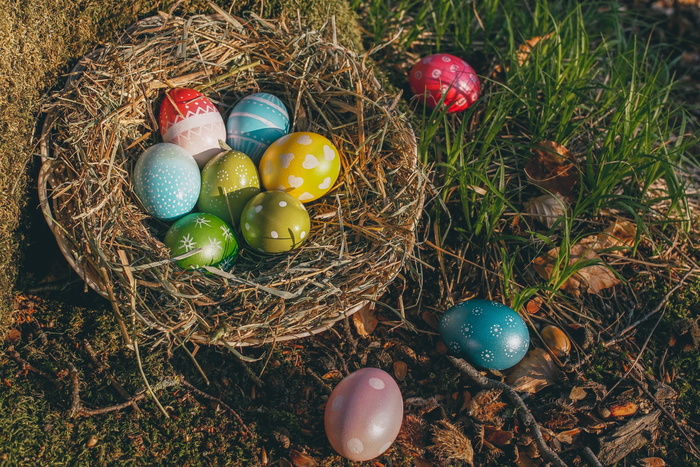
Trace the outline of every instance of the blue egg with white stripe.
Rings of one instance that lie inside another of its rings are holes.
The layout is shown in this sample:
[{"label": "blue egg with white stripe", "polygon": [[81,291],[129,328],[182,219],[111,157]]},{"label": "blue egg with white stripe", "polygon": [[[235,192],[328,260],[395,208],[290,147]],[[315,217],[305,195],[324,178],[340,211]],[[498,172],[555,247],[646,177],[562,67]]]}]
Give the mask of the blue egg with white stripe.
[{"label": "blue egg with white stripe", "polygon": [[180,146],[170,143],[159,143],[149,147],[139,156],[133,171],[133,181],[134,191],[148,213],[161,220],[172,221],[190,212],[195,206],[199,196],[201,185],[201,177],[198,165],[192,155]]},{"label": "blue egg with white stripe", "polygon": [[229,115],[227,122],[227,143],[232,149],[242,152],[248,156],[257,164],[268,146],[281,137],[289,133],[290,127],[290,118],[286,107],[280,99],[270,93],[256,93],[245,97],[234,106]]}]

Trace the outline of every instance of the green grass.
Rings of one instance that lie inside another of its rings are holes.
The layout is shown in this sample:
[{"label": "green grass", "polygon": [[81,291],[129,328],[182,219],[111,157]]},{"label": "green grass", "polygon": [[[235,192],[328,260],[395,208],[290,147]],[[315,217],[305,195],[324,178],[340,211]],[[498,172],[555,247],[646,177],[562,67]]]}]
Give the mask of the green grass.
[{"label": "green grass", "polygon": [[[693,163],[687,156],[698,142],[691,130],[698,126],[679,103],[674,82],[674,61],[665,45],[645,40],[655,24],[626,11],[616,2],[488,0],[477,2],[450,0],[351,0],[350,7],[361,15],[366,48],[392,43],[374,54],[375,66],[386,72],[390,85],[406,92],[402,108],[412,116],[422,162],[435,170],[430,174],[436,189],[422,231],[437,246],[471,261],[463,269],[453,261],[439,262],[431,251],[422,256],[429,264],[421,277],[405,277],[410,286],[426,278],[422,308],[406,301],[408,317],[421,325],[415,309],[437,309],[442,304],[470,294],[502,300],[520,311],[534,297],[545,298],[546,311],[530,319],[531,323],[584,321],[591,323],[601,340],[608,339],[631,318],[630,303],[640,304],[637,314],[654,307],[674,278],[660,265],[697,254],[690,247],[697,236],[684,170]],[[183,350],[140,347],[145,375],[153,385],[165,375],[182,374],[240,411],[254,435],[246,437],[231,416],[180,388],[158,392],[158,400],[171,417],[166,419],[152,399],[141,403],[142,417],[128,411],[81,419],[69,419],[70,391],[65,375],[57,389],[36,374],[23,372],[9,357],[0,357],[0,464],[15,465],[257,465],[263,445],[272,460],[289,454],[275,439],[275,430],[285,426],[296,448],[307,448],[324,465],[347,465],[329,449],[322,432],[322,394],[303,369],[324,373],[315,340],[273,349],[264,375],[265,387],[252,397],[253,384],[232,357],[217,349],[200,349],[196,359],[213,384],[207,388]],[[63,295],[33,323],[18,326],[23,335],[16,345],[23,357],[49,375],[60,375],[70,361],[80,369],[82,398],[94,408],[122,401],[80,347],[87,338],[130,394],[145,385],[133,354],[125,349],[104,302],[81,303]],[[133,19],[172,6],[173,2],[138,2],[115,10],[116,2],[53,2],[60,28],[70,31],[45,69],[23,67],[47,89],[60,84],[57,74],[100,40],[108,39]],[[482,77],[483,97],[467,111],[458,115],[427,109],[410,98],[405,76],[417,57],[436,52],[455,53],[469,62]],[[568,264],[570,247],[586,236],[599,233],[614,218],[630,219],[639,231],[627,259],[612,266],[624,282],[618,292],[577,298],[559,290],[566,280],[597,260]],[[524,212],[524,203],[542,192],[528,181],[524,171],[536,142],[552,140],[567,146],[578,159],[578,183],[569,211],[556,227],[548,229]],[[385,332],[382,342],[404,340],[430,358],[430,369],[412,367],[404,395],[448,401],[452,393],[468,387],[435,351],[431,336]],[[317,28],[338,10],[338,27],[344,42],[359,47],[353,13],[344,2],[334,11],[321,1],[247,3],[233,7],[296,19],[296,7]],[[675,319],[697,315],[696,284],[678,296],[659,327],[642,362],[655,378],[661,377],[653,357],[662,352]],[[679,391],[678,418],[688,418],[700,401],[696,350],[669,361],[680,375],[672,385]],[[618,359],[635,348],[633,343],[610,352],[594,346],[590,365],[583,375],[608,386],[616,383]],[[659,448],[668,461],[693,465],[670,426]],[[533,272],[532,260],[555,247],[562,248],[553,275],[546,281]],[[355,356],[339,336],[336,342],[353,365],[381,364],[380,348],[364,348]],[[37,86],[18,112],[27,123],[18,134],[28,139],[39,93]],[[548,34],[521,64],[518,59],[519,46],[527,39]],[[412,465],[411,457],[397,450],[392,454],[394,465]],[[32,153],[18,135],[11,146],[28,159]],[[31,247],[45,240],[31,233],[27,224],[27,242]],[[187,11],[207,8],[203,1],[183,4]],[[639,342],[651,331],[649,322],[638,331]],[[268,363],[267,359],[249,366],[257,373]],[[93,448],[85,444],[92,435],[99,439]],[[385,299],[395,309],[397,296]],[[77,17],[72,27],[66,14]],[[98,34],[96,24],[106,25]]]}]

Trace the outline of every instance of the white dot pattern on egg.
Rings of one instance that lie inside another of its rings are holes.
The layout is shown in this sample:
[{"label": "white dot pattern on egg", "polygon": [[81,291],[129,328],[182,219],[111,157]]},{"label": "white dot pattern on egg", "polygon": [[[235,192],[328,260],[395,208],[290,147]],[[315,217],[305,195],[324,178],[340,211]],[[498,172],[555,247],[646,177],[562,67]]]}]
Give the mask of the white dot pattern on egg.
[{"label": "white dot pattern on egg", "polygon": [[133,173],[134,191],[143,204],[147,212],[157,218],[168,221],[176,219],[190,212],[196,204],[201,184],[198,165],[194,159],[186,150],[172,143],[158,143],[148,148],[137,160]]},{"label": "white dot pattern on egg", "polygon": [[440,333],[449,350],[453,353],[468,360],[477,366],[490,369],[501,370],[512,367],[524,357],[529,347],[529,335],[527,327],[521,317],[514,311],[503,304],[486,300],[475,299],[459,303],[445,312],[440,321]]}]

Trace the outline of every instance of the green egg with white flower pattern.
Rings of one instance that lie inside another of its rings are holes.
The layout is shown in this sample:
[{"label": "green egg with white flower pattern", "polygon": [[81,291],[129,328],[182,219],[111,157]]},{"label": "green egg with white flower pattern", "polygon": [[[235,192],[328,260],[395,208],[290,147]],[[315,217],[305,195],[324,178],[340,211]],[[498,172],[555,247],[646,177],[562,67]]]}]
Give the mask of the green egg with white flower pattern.
[{"label": "green egg with white flower pattern", "polygon": [[307,239],[310,229],[310,217],[304,205],[295,197],[285,192],[279,191],[264,191],[250,199],[244,208],[241,217],[241,232],[247,243],[253,248],[260,252],[267,253],[279,253],[286,252],[298,247]]},{"label": "green egg with white flower pattern", "polygon": [[197,207],[199,211],[210,213],[215,215],[231,225],[237,226],[240,219],[241,212],[246,203],[260,191],[260,181],[256,165],[247,155],[239,151],[227,151],[216,156],[207,162],[202,170],[201,179],[201,187]]},{"label": "green egg with white flower pattern", "polygon": [[196,249],[201,250],[175,263],[185,269],[197,269],[207,266],[215,266],[225,270],[232,266],[239,252],[239,246],[234,233],[230,226],[218,217],[209,213],[191,213],[179,219],[170,227],[165,236],[164,243],[170,250],[173,257],[184,254]]}]

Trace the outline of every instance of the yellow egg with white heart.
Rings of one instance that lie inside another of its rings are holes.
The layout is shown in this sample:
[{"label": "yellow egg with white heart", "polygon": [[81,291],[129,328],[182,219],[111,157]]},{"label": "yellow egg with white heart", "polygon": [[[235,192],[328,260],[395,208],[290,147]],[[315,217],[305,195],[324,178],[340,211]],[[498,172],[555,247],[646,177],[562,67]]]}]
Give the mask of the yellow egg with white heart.
[{"label": "yellow egg with white heart", "polygon": [[296,132],[281,137],[268,147],[258,164],[262,183],[266,190],[285,191],[303,203],[308,203],[321,197],[332,189],[339,176],[341,165],[340,156],[337,149],[329,139],[319,134],[311,132]]}]

